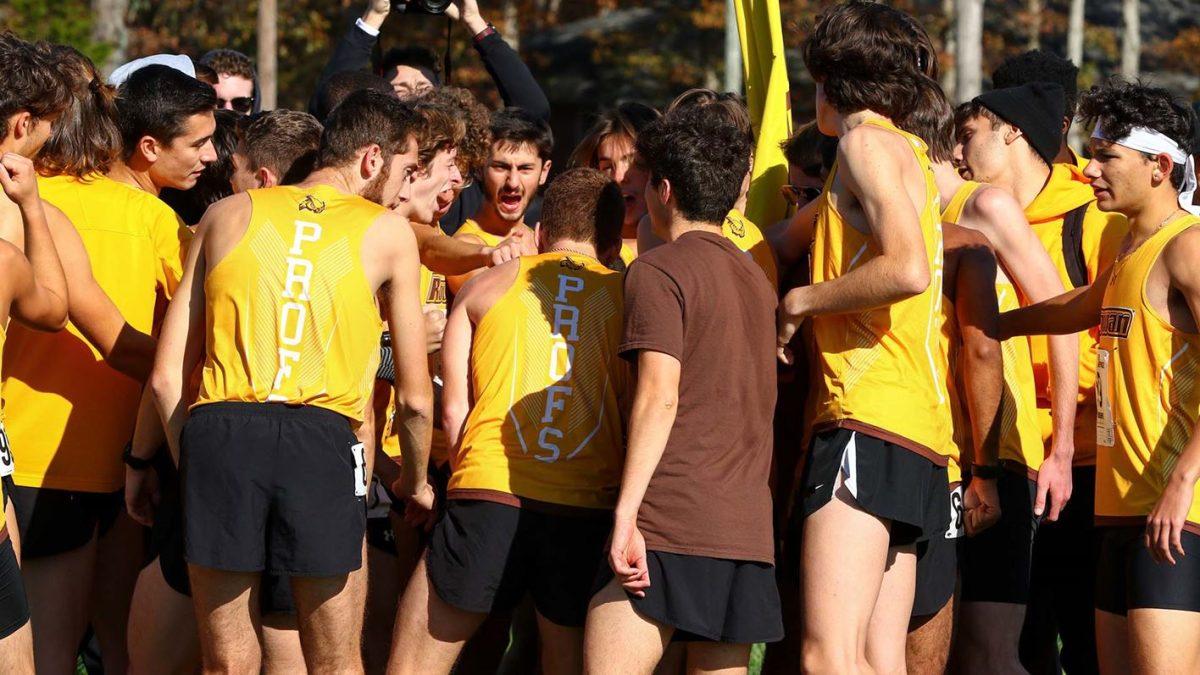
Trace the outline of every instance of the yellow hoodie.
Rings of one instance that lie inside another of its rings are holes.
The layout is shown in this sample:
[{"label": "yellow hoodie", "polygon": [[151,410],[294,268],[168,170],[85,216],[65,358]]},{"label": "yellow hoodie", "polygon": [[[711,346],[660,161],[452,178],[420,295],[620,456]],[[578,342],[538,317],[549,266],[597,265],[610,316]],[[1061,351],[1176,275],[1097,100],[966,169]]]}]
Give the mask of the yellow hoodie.
[{"label": "yellow hoodie", "polygon": [[[1071,212],[1086,205],[1079,240],[1080,244],[1074,252],[1074,258],[1082,252],[1082,262],[1086,272],[1086,283],[1091,283],[1115,258],[1122,240],[1128,231],[1128,223],[1123,215],[1099,211],[1089,182],[1077,165],[1055,164],[1045,187],[1025,209],[1026,218],[1048,252],[1067,291],[1075,287],[1068,272],[1067,255],[1070,251],[1064,252],[1064,222]],[[1095,464],[1095,421],[1094,388],[1096,377],[1098,328],[1080,334],[1080,369],[1078,405],[1075,428],[1075,464]],[[1042,335],[1030,339],[1043,439],[1049,441],[1051,433],[1049,379],[1047,341]]]}]

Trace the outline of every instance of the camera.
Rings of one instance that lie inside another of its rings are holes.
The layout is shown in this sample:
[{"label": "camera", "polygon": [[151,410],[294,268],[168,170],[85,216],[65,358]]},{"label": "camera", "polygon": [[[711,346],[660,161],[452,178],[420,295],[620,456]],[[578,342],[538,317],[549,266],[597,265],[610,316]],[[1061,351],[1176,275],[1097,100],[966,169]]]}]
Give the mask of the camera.
[{"label": "camera", "polygon": [[450,5],[452,0],[392,0],[392,10],[410,14],[435,15],[441,15],[445,13],[446,8]]}]

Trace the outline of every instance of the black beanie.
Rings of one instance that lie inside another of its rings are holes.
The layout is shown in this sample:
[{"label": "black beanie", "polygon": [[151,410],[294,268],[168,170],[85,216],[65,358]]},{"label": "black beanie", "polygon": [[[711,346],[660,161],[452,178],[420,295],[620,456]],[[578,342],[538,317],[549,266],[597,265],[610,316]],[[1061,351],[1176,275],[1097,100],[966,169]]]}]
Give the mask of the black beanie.
[{"label": "black beanie", "polygon": [[975,101],[1006,122],[1021,130],[1034,151],[1049,165],[1053,164],[1062,143],[1062,125],[1065,109],[1065,98],[1063,89],[1059,84],[1044,82],[1031,82],[1020,86],[989,91],[976,97]]}]

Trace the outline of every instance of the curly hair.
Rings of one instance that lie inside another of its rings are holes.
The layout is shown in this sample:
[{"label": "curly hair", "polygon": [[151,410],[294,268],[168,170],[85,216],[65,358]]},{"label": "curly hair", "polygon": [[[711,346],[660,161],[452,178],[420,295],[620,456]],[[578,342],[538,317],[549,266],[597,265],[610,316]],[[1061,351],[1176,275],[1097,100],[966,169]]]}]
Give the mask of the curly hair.
[{"label": "curly hair", "polygon": [[670,183],[678,211],[689,220],[707,223],[721,223],[740,196],[742,183],[749,170],[751,142],[742,129],[726,116],[710,114],[705,107],[689,106],[672,111],[650,124],[637,139],[637,151],[640,160],[649,170],[651,183],[657,186],[665,179]]},{"label": "curly hair", "polygon": [[428,166],[439,152],[456,148],[466,134],[465,123],[455,115],[454,108],[428,100],[420,100],[411,104],[412,109],[420,116],[423,122],[422,127],[417,136],[418,146],[418,160],[422,166]]},{"label": "curly hair", "polygon": [[913,81],[919,76],[937,77],[936,57],[929,37],[911,16],[880,3],[853,0],[832,7],[821,14],[802,46],[803,58],[814,80],[823,86],[825,97],[833,108],[845,115],[867,109],[895,118],[912,108],[920,98]]},{"label": "curly hair", "polygon": [[1079,69],[1069,60],[1047,51],[1035,48],[1007,59],[992,73],[992,89],[998,89],[1014,87],[1036,81],[1056,83],[1063,87],[1067,115],[1073,117],[1077,108],[1078,90],[1077,80]]},{"label": "curly hair", "polygon": [[454,111],[454,115],[465,124],[465,132],[461,140],[457,145],[457,165],[463,176],[479,176],[487,162],[491,152],[492,136],[489,111],[469,90],[452,86],[443,86],[428,91],[418,100],[446,106]]},{"label": "curly hair", "polygon": [[[1114,78],[1083,93],[1079,102],[1079,113],[1086,125],[1101,124],[1107,138],[1123,138],[1135,127],[1146,127],[1161,133],[1177,143],[1186,153],[1193,154],[1197,120],[1190,107],[1165,89]],[[1182,186],[1185,175],[1185,165],[1177,162],[1170,176],[1172,185],[1178,189]]]},{"label": "curly hair", "polygon": [[728,92],[718,92],[705,88],[694,88],[686,91],[677,96],[667,107],[667,113],[686,107],[706,108],[712,106],[711,111],[720,113],[736,125],[748,138],[753,139],[753,129],[751,119],[744,100],[736,94]]},{"label": "curly hair", "polygon": [[95,173],[105,173],[119,157],[121,149],[121,136],[117,122],[116,89],[106,83],[92,62],[78,50],[70,46],[46,43],[38,46],[63,79],[72,95],[71,102],[54,126],[51,136],[35,159],[36,168],[43,175],[69,175],[81,180]]},{"label": "curly hair", "polygon": [[66,84],[46,57],[45,50],[39,49],[10,32],[0,32],[0,63],[4,64],[0,69],[0,139],[9,133],[8,122],[10,117],[21,111],[26,111],[34,118],[39,120],[52,118],[61,114],[70,104],[71,96]]},{"label": "curly hair", "polygon": [[210,68],[220,75],[242,77],[253,82],[256,81],[256,74],[253,62],[247,55],[232,49],[214,49],[201,56],[200,63]]}]

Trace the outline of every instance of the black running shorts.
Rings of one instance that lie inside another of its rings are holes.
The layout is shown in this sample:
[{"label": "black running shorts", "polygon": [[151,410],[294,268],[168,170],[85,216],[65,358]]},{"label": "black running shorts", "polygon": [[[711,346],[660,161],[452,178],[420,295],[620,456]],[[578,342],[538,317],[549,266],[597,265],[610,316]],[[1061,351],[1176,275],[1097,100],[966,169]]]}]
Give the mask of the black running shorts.
[{"label": "black running shorts", "polygon": [[[637,612],[657,623],[676,628],[672,641],[706,641],[739,644],[780,641],[784,634],[781,607],[774,566],[764,562],[744,561],[653,551],[647,551],[647,558],[650,587],[645,590],[645,597],[627,596]],[[611,568],[604,562],[593,590],[597,592],[615,578]]]},{"label": "black running shorts", "polygon": [[364,452],[345,417],[323,408],[266,403],[212,403],[195,408],[184,426],[181,441],[186,560],[191,564],[227,571],[251,572],[263,571],[292,576],[341,576],[361,567],[367,483]]},{"label": "black running shorts", "polygon": [[799,485],[800,515],[809,517],[832,499],[834,487],[840,476],[845,487],[863,510],[877,517],[891,522],[891,546],[901,546],[927,540],[943,534],[950,519],[947,469],[908,449],[861,432],[843,428],[835,428],[815,434]]},{"label": "black running shorts", "polygon": [[958,483],[949,493],[948,500],[951,516],[943,533],[931,537],[925,544],[918,545],[914,605],[911,613],[912,617],[924,617],[937,614],[952,597],[957,583],[958,563],[957,549],[959,540],[964,535],[962,501],[964,487]]},{"label": "black running shorts", "polygon": [[10,498],[13,502],[21,538],[22,557],[27,560],[70,552],[86,545],[94,538],[107,533],[125,507],[123,490],[112,493],[101,493],[14,486]]},{"label": "black running shorts", "polygon": [[1186,555],[1173,554],[1176,564],[1154,562],[1144,543],[1145,527],[1141,525],[1129,526],[1098,526],[1101,540],[1096,582],[1096,609],[1123,616],[1132,609],[1162,609],[1200,612],[1200,536],[1185,530],[1180,538]]},{"label": "black running shorts", "polygon": [[438,597],[460,610],[477,613],[512,610],[527,593],[532,595],[537,611],[548,620],[560,626],[577,627],[584,625],[592,584],[603,558],[612,523],[611,513],[601,512],[595,515],[555,514],[486,501],[453,499],[449,501],[444,515],[435,527],[427,556],[428,577]]},{"label": "black running shorts", "polygon": [[963,602],[992,602],[1025,605],[1029,598],[1033,541],[1038,528],[1038,519],[1033,513],[1033,504],[1036,497],[1037,483],[1026,476],[1024,466],[1006,466],[997,481],[1001,512],[1000,520],[982,533],[961,540],[960,560]]}]

